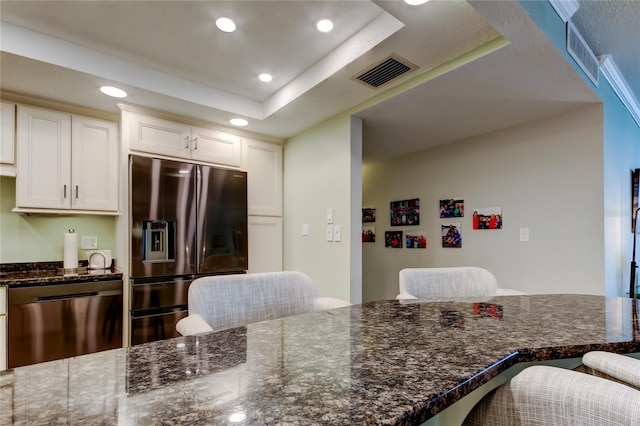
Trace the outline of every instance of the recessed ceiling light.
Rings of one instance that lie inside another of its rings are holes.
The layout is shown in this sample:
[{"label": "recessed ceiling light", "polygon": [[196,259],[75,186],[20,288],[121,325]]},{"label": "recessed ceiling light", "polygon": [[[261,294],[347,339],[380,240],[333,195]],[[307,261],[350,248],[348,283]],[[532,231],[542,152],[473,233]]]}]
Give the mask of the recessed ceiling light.
[{"label": "recessed ceiling light", "polygon": [[234,22],[234,21],[229,18],[225,17],[221,17],[216,20],[216,25],[221,31],[226,32],[232,32],[236,30],[236,26]]},{"label": "recessed ceiling light", "polygon": [[257,77],[263,82],[268,82],[272,81],[272,77],[270,74],[266,73],[262,73]]},{"label": "recessed ceiling light", "polygon": [[430,0],[404,0],[407,4],[415,6],[416,5],[420,5],[425,3],[429,1]]},{"label": "recessed ceiling light", "polygon": [[248,121],[244,119],[240,118],[234,118],[230,120],[230,124],[235,125],[233,126],[243,127],[248,125]]},{"label": "recessed ceiling light", "polygon": [[319,19],[316,24],[316,28],[321,32],[330,32],[333,28],[333,23],[331,20],[327,19]]},{"label": "recessed ceiling light", "polygon": [[127,97],[127,93],[123,90],[112,86],[102,86],[101,85],[100,90],[103,94],[116,98],[123,98]]}]

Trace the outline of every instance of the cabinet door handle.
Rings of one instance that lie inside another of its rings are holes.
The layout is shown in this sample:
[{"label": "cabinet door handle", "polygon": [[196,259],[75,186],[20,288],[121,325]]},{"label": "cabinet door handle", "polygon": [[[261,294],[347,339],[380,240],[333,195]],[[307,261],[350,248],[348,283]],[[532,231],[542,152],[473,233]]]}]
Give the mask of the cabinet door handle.
[{"label": "cabinet door handle", "polygon": [[188,150],[189,146],[189,136],[186,136],[185,138],[186,144],[185,148],[187,148]]},{"label": "cabinet door handle", "polygon": [[197,150],[198,146],[198,137],[195,137],[193,141],[194,141],[194,146],[193,150]]},{"label": "cabinet door handle", "polygon": [[75,198],[77,199],[80,197],[78,196],[79,190],[78,185],[76,185],[75,190]]},{"label": "cabinet door handle", "polygon": [[63,187],[63,198],[67,198],[67,186],[66,183]]}]

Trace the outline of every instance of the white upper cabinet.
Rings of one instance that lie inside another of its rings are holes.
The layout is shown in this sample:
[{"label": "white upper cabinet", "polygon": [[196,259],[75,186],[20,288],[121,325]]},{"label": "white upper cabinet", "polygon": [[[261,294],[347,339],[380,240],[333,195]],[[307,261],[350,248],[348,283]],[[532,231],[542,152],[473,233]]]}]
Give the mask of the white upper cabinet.
[{"label": "white upper cabinet", "polygon": [[244,138],[243,152],[243,170],[248,171],[248,215],[282,216],[282,190],[283,182],[282,147],[278,145]]},{"label": "white upper cabinet", "polygon": [[29,107],[18,106],[17,135],[17,156],[16,201],[17,207],[28,207],[58,209],[70,208],[71,186],[71,114]]},{"label": "white upper cabinet", "polygon": [[19,105],[17,116],[17,148],[16,204],[18,209],[73,210],[92,212],[118,212],[118,128],[117,123],[55,111]]},{"label": "white upper cabinet", "polygon": [[239,168],[241,164],[241,138],[236,136],[208,129],[191,126],[153,117],[132,113],[130,113],[130,146],[131,150],[163,155],[176,158],[189,159]]},{"label": "white upper cabinet", "polygon": [[208,129],[200,128],[192,128],[191,150],[191,159],[209,162],[236,167],[241,167],[241,138],[236,136]]},{"label": "white upper cabinet", "polygon": [[6,175],[15,176],[15,105],[11,103],[1,102],[0,107],[0,175]]},{"label": "white upper cabinet", "polygon": [[133,150],[159,154],[173,157],[186,158],[190,157],[190,150],[189,146],[192,127],[152,117],[143,116],[136,114],[130,114],[130,148]]},{"label": "white upper cabinet", "polygon": [[118,211],[118,127],[117,123],[87,117],[73,116],[72,118],[72,184],[73,195],[71,199],[71,205],[73,209],[108,211]]}]

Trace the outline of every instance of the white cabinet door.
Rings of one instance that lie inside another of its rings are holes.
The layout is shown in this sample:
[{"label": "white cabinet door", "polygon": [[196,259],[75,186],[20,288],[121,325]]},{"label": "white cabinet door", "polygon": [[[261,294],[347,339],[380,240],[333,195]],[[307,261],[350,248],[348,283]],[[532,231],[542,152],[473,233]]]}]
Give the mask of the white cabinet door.
[{"label": "white cabinet door", "polygon": [[0,286],[0,315],[5,315],[7,312],[7,286],[2,285],[4,286]]},{"label": "white cabinet door", "polygon": [[280,145],[247,139],[243,139],[244,144],[243,151],[243,170],[247,171],[248,177],[248,215],[282,216],[282,188],[283,182],[282,149]]},{"label": "white cabinet door", "polygon": [[248,241],[249,273],[282,271],[283,262],[283,248],[282,217],[248,216]]},{"label": "white cabinet door", "polygon": [[18,207],[33,207],[58,209],[70,207],[71,187],[71,115],[59,112],[24,106],[19,106],[17,116],[17,165],[16,188],[16,203]]},{"label": "white cabinet door", "polygon": [[108,211],[118,211],[118,127],[117,123],[86,117],[73,115],[72,120],[72,188],[71,209]]},{"label": "white cabinet door", "polygon": [[0,371],[7,370],[7,344],[8,340],[7,331],[7,323],[6,319],[7,307],[7,286],[0,286]]},{"label": "white cabinet door", "polygon": [[191,152],[191,127],[165,120],[132,113],[130,115],[130,148],[133,150],[181,158],[190,158]]},{"label": "white cabinet door", "polygon": [[241,156],[242,142],[240,137],[208,129],[200,128],[193,128],[191,138],[191,158],[195,160],[225,165],[235,167],[240,167],[242,159]]},{"label": "white cabinet door", "polygon": [[7,369],[7,318],[5,315],[0,315],[0,372]]},{"label": "white cabinet door", "polygon": [[15,142],[14,138],[15,132],[15,105],[10,103],[2,102],[0,106],[0,163],[9,164],[15,164]]}]

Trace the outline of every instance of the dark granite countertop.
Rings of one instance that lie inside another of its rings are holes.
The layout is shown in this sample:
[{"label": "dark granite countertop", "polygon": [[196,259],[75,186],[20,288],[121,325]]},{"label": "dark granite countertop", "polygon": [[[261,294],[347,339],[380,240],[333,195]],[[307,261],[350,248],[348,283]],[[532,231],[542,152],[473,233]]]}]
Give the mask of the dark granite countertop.
[{"label": "dark granite countertop", "polygon": [[[0,285],[6,285],[11,287],[30,286],[53,285],[63,283],[75,283],[114,280],[122,280],[122,273],[115,268],[100,270],[90,270],[82,269],[79,273],[71,274],[64,274],[61,270],[63,264],[62,260],[52,262],[12,263],[0,264]],[[79,266],[86,269],[87,261],[80,261]]]},{"label": "dark granite countertop", "polygon": [[518,362],[580,357],[589,350],[604,350],[625,353],[640,352],[640,334],[637,316],[638,300],[581,295],[498,296],[488,302],[417,302],[381,301],[265,322],[205,335],[178,338],[19,368],[0,374],[0,424],[29,425],[62,424],[107,425],[228,425],[321,425],[419,425]]}]

